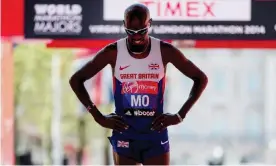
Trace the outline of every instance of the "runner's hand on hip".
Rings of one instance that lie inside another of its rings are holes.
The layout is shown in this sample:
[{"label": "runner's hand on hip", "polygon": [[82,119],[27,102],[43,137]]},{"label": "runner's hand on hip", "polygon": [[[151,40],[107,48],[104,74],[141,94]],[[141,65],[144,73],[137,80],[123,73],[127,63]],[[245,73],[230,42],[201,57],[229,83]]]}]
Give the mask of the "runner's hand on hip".
[{"label": "runner's hand on hip", "polygon": [[169,126],[179,124],[181,122],[176,114],[164,113],[166,114],[161,114],[161,115],[155,118],[152,124],[152,128],[151,128],[152,130],[161,131],[165,129]]},{"label": "runner's hand on hip", "polygon": [[99,124],[103,127],[115,130],[119,132],[121,132],[127,129],[128,129],[128,125],[126,125],[123,119],[119,116],[113,113],[112,114],[106,115],[105,115],[99,120],[98,121]]}]

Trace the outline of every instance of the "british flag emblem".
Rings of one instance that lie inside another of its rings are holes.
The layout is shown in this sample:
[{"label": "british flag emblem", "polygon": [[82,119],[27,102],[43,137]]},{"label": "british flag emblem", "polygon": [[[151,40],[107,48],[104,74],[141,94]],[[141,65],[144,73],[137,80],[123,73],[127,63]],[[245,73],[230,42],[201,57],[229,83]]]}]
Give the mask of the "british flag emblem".
[{"label": "british flag emblem", "polygon": [[129,142],[125,141],[119,141],[118,139],[117,143],[117,147],[128,148],[129,148]]},{"label": "british flag emblem", "polygon": [[159,68],[159,64],[153,63],[152,63],[148,65],[149,69],[152,70],[158,70]]}]

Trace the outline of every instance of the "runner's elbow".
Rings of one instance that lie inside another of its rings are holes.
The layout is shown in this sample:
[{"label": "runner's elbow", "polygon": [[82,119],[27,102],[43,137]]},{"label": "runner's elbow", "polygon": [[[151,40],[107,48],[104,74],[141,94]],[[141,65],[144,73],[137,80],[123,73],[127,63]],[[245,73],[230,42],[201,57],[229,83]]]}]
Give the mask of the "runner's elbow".
[{"label": "runner's elbow", "polygon": [[83,79],[76,73],[74,74],[73,74],[69,80],[69,83],[71,86],[72,87],[77,84],[84,83],[84,79]]},{"label": "runner's elbow", "polygon": [[206,74],[202,72],[200,72],[197,76],[192,78],[194,82],[202,84],[205,86],[206,86],[208,82],[208,78]]},{"label": "runner's elbow", "polygon": [[208,81],[208,78],[206,74],[202,72],[201,79],[200,77],[201,82],[205,85],[207,85]]}]

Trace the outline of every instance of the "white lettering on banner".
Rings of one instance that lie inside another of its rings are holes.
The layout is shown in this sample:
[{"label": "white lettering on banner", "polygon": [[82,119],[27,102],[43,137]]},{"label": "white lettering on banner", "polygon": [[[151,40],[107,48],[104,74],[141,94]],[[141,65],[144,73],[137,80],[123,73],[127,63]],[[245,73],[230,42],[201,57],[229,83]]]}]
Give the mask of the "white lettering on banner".
[{"label": "white lettering on banner", "polygon": [[149,96],[147,95],[131,95],[131,104],[132,108],[134,106],[138,107],[136,106],[141,107],[141,106],[145,107],[149,106]]},{"label": "white lettering on banner", "polygon": [[37,15],[46,15],[44,14],[51,15],[77,15],[81,14],[82,10],[82,7],[78,4],[71,4],[73,5],[67,4],[35,4],[34,8]]},{"label": "white lettering on banner", "polygon": [[115,25],[89,25],[89,29],[92,34],[103,33],[110,34],[110,33],[114,34],[118,34],[126,32],[123,30],[122,32],[121,28],[122,30],[122,27]]},{"label": "white lettering on banner", "polygon": [[252,26],[245,26],[244,29],[244,33],[247,34],[265,34],[266,32],[265,26],[256,26],[250,25]]},{"label": "white lettering on banner", "polygon": [[34,32],[37,34],[79,34],[82,30],[81,22],[82,20],[82,9],[81,5],[77,4],[35,4],[34,7],[35,12],[34,21]]},{"label": "white lettering on banner", "polygon": [[[266,29],[264,25],[152,25],[151,27],[151,31],[155,34],[191,34],[189,35],[198,34],[211,34],[209,35],[216,34],[222,34],[233,35],[240,34],[249,35],[262,34],[266,34]],[[108,29],[106,33],[103,29],[99,31],[91,33],[93,34],[102,33],[113,34],[117,34],[120,32],[116,30],[122,26],[118,25],[112,25],[112,26],[117,28],[113,29]],[[276,27],[275,30],[276,32]]]},{"label": "white lettering on banner", "polygon": [[49,22],[36,22],[34,26],[34,30],[37,34],[42,33],[61,33],[59,34],[66,33],[70,33],[74,34],[75,33],[79,33],[82,29],[79,22],[69,21],[59,21],[57,22],[53,22],[55,23]]},{"label": "white lettering on banner", "polygon": [[212,26],[209,25],[205,26],[194,26],[193,29],[194,33],[197,34],[243,34],[243,27],[241,26],[237,26],[233,25],[229,26],[217,25],[219,26]]},{"label": "white lettering on banner", "polygon": [[261,25],[262,26],[248,25],[243,26],[231,25],[207,25],[205,26],[194,26],[193,30],[194,32],[194,34],[265,34],[266,32],[265,27]]},{"label": "white lettering on banner", "polygon": [[[187,20],[192,21],[251,21],[251,0],[120,0],[120,4],[116,1],[112,0],[104,0],[104,20],[122,20],[123,16],[123,11],[130,5],[134,3],[141,3],[147,6],[151,12],[151,16],[153,20],[162,21],[183,21]],[[113,7],[116,6],[116,8]]]}]

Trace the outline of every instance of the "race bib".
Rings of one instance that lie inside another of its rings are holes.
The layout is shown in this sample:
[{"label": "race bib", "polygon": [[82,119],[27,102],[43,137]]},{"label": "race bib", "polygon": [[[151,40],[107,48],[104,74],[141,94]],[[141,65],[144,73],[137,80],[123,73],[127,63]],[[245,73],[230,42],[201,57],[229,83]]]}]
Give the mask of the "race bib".
[{"label": "race bib", "polygon": [[137,81],[133,82],[123,82],[122,84],[122,88],[121,93],[123,96],[123,104],[124,108],[143,109],[152,109],[156,108],[157,104],[158,90],[158,84],[157,82],[149,81]]}]

